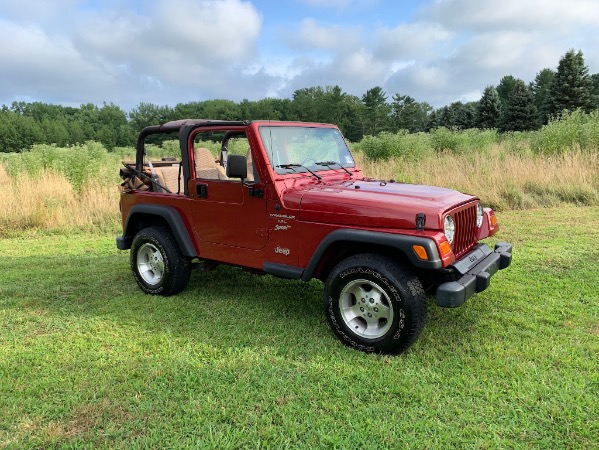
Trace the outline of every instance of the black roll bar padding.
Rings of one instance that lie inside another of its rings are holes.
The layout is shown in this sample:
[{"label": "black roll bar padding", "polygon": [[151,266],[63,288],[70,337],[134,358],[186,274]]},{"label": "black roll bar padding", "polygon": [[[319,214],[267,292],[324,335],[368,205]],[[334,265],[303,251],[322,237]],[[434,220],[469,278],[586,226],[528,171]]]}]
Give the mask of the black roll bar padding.
[{"label": "black roll bar padding", "polygon": [[221,150],[219,159],[221,166],[226,167],[227,163],[228,149],[228,144],[230,139],[239,136],[245,136],[247,132],[239,130],[232,131],[227,131],[224,136],[221,145]]},{"label": "black roll bar padding", "polygon": [[[246,126],[251,122],[247,121],[223,121],[203,119],[182,119],[157,125],[149,126],[142,129],[138,136],[136,144],[136,170],[141,173],[143,172],[143,167],[145,147],[145,138],[151,134],[168,133],[178,133],[180,145],[184,180],[183,186],[185,195],[189,194],[188,193],[187,181],[190,177],[189,158],[187,151],[189,137],[194,129],[204,126]],[[233,133],[245,134],[245,131],[233,131]]]},{"label": "black roll bar padding", "polygon": [[136,145],[136,168],[138,172],[143,172],[143,160],[145,149],[145,138],[150,135],[154,134],[174,132],[178,132],[183,124],[187,123],[187,120],[181,120],[164,123],[166,124],[149,126],[142,129],[139,134]]},{"label": "black roll bar padding", "polygon": [[136,168],[137,172],[142,173],[143,171],[143,162],[145,147],[145,138],[152,134],[160,133],[161,125],[156,126],[152,126],[146,127],[140,131],[137,141],[136,146]]}]

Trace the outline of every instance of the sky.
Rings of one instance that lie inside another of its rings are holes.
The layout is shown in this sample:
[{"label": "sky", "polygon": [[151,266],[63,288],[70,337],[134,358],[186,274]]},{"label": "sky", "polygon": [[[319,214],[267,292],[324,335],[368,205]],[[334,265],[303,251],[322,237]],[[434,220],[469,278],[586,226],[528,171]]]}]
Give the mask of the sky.
[{"label": "sky", "polygon": [[381,86],[390,98],[396,94],[407,95],[438,108],[456,101],[478,101],[486,85],[496,85],[507,74],[530,83],[542,68],[556,69],[560,58],[570,49],[582,50],[590,73],[599,73],[599,0],[293,0],[26,0],[0,0],[0,104],[10,105],[13,101],[40,102],[69,105],[114,103],[128,112],[142,102],[169,106],[208,99],[257,100],[267,97],[292,98],[294,90],[315,86],[340,86],[344,92],[361,97],[370,87]]}]

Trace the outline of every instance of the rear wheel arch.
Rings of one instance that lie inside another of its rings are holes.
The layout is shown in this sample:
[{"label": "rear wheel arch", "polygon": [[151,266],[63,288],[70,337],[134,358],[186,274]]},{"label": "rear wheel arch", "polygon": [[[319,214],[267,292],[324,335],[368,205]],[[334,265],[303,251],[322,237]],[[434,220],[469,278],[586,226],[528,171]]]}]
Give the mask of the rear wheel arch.
[{"label": "rear wheel arch", "polygon": [[153,226],[158,226],[169,227],[168,222],[161,216],[154,214],[144,213],[140,212],[136,212],[129,215],[127,221],[124,235],[130,237],[135,235],[139,231],[145,228]]},{"label": "rear wheel arch", "polygon": [[141,230],[148,227],[154,226],[167,228],[172,233],[183,256],[194,258],[199,255],[193,243],[191,236],[179,211],[173,207],[162,205],[134,205],[129,212],[125,226],[123,236],[131,239]]}]

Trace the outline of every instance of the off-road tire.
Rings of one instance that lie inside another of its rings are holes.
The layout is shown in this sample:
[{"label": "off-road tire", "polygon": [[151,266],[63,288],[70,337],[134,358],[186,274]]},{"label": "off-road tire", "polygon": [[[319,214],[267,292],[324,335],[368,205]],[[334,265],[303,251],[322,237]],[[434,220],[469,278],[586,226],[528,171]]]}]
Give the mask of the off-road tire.
[{"label": "off-road tire", "polygon": [[410,269],[388,257],[376,254],[360,254],[349,257],[337,264],[330,273],[325,285],[324,300],[325,314],[333,331],[344,344],[361,351],[385,354],[397,354],[406,350],[417,340],[425,325],[426,319],[427,300],[421,283]]},{"label": "off-road tire", "polygon": [[167,228],[159,226],[152,226],[140,230],[134,237],[130,253],[130,264],[135,279],[140,288],[147,294],[167,296],[176,294],[184,290],[188,284],[191,272],[191,264],[188,258],[183,256],[171,232]]}]

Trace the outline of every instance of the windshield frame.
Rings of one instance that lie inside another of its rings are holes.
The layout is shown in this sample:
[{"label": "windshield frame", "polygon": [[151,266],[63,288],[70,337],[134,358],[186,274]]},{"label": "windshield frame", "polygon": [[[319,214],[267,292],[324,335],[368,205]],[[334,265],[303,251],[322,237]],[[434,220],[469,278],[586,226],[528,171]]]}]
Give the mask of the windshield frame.
[{"label": "windshield frame", "polygon": [[[269,162],[275,173],[281,175],[316,172],[333,171],[337,172],[356,167],[356,163],[343,136],[338,128],[306,125],[264,124],[258,126],[258,131]],[[335,162],[329,166],[317,164],[319,162]]]}]

